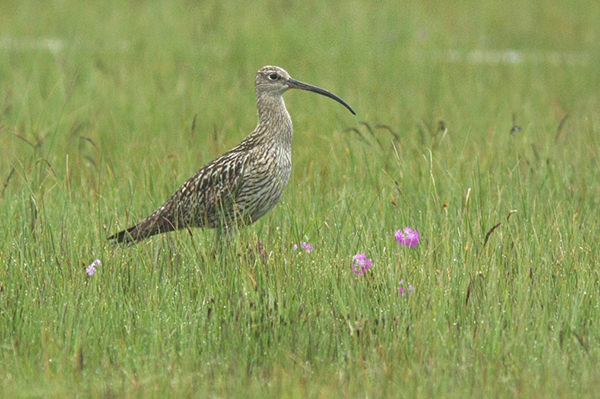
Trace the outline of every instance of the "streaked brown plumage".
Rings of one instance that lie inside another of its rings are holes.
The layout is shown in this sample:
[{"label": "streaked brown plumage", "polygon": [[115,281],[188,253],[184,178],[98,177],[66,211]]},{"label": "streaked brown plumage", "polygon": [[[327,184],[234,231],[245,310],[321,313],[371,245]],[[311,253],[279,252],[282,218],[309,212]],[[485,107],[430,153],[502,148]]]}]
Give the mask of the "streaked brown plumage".
[{"label": "streaked brown plumage", "polygon": [[292,122],[282,97],[283,93],[290,88],[312,91],[329,97],[339,102],[354,114],[354,110],[342,99],[323,89],[294,80],[284,69],[274,66],[265,66],[257,72],[255,84],[257,106],[259,121],[255,130],[234,148],[209,163],[197,172],[187,181],[160,207],[149,216],[135,225],[107,238],[120,243],[135,243],[154,235],[179,229],[192,227],[215,228],[228,231],[235,226],[251,224],[264,215],[278,203],[291,174],[291,148],[293,132]]}]

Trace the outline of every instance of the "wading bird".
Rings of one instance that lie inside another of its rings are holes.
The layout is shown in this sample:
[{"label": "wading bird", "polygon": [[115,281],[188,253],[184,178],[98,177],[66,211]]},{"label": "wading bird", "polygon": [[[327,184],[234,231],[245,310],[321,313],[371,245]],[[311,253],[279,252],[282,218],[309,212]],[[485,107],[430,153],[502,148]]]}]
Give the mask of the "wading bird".
[{"label": "wading bird", "polygon": [[282,68],[275,66],[264,66],[257,72],[255,82],[256,102],[259,120],[257,127],[237,146],[204,166],[189,179],[162,205],[149,216],[133,226],[107,238],[119,243],[132,244],[157,234],[190,227],[216,228],[218,232],[229,232],[237,226],[252,224],[274,207],[279,201],[290,177],[292,162],[291,150],[293,131],[292,122],[282,96],[289,88],[311,91],[331,98],[342,104],[354,115],[355,111],[344,100],[327,90],[295,80]]}]

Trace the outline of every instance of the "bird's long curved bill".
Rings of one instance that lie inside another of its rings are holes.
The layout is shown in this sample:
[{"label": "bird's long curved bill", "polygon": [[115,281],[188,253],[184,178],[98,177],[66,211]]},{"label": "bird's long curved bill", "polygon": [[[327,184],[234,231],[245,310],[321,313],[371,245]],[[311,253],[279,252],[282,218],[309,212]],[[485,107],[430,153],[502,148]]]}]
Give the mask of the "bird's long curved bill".
[{"label": "bird's long curved bill", "polygon": [[324,89],[299,81],[290,78],[288,81],[288,87],[293,88],[310,91],[320,94],[333,99],[346,107],[352,114],[356,115],[356,113],[351,106],[342,99],[336,95]]}]

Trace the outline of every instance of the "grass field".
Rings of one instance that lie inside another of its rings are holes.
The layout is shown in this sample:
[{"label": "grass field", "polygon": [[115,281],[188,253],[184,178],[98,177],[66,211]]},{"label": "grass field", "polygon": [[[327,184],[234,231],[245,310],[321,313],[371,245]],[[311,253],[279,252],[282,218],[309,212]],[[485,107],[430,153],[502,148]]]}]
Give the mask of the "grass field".
[{"label": "grass field", "polygon": [[[449,397],[592,398],[600,391],[600,172],[600,3],[587,1],[475,2],[260,1],[246,4],[220,1],[82,2],[67,0],[42,2],[2,1],[0,14],[0,397],[275,397],[444,398]],[[258,223],[237,233],[226,252],[213,256],[214,232],[200,230],[163,235],[132,247],[111,247],[105,238],[150,213],[201,166],[236,144],[255,127],[254,73],[264,64],[282,65],[295,78],[334,91],[357,109],[356,118],[333,100],[296,90],[284,96],[295,126],[293,175],[281,203]],[[394,239],[395,230],[410,226],[421,234],[418,247],[400,246]],[[356,253],[365,253],[373,265],[364,275],[354,275],[350,262]],[[291,249],[303,240],[314,246],[311,253]],[[96,258],[103,263],[91,277],[85,269]],[[268,256],[256,253],[259,240]]]}]

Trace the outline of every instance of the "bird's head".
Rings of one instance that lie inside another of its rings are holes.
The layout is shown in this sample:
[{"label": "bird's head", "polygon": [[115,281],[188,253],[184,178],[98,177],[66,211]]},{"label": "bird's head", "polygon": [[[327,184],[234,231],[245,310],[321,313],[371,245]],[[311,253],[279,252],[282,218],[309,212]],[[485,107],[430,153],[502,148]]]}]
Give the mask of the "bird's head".
[{"label": "bird's head", "polygon": [[275,66],[264,66],[257,72],[255,84],[257,96],[268,95],[281,95],[289,89],[297,89],[311,91],[331,98],[345,106],[351,113],[355,115],[355,111],[346,102],[336,95],[324,89],[293,79],[283,68]]}]

